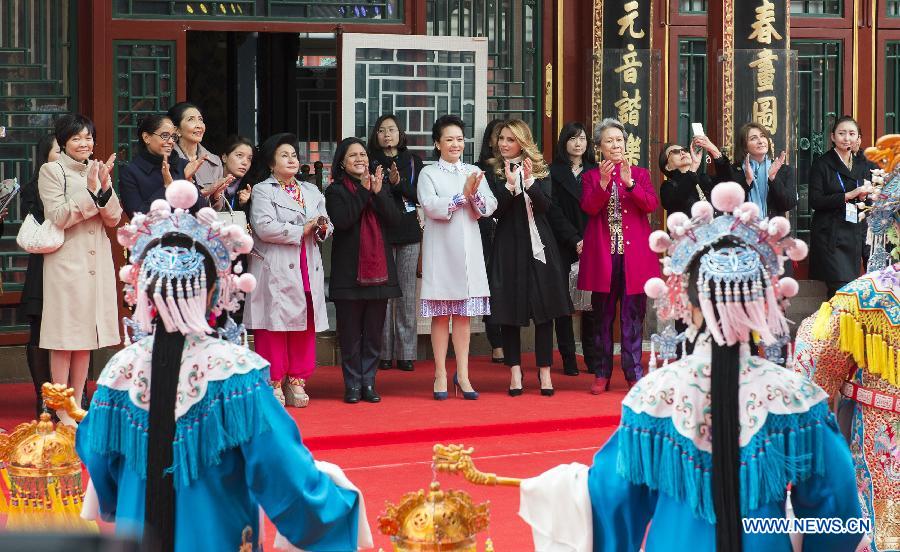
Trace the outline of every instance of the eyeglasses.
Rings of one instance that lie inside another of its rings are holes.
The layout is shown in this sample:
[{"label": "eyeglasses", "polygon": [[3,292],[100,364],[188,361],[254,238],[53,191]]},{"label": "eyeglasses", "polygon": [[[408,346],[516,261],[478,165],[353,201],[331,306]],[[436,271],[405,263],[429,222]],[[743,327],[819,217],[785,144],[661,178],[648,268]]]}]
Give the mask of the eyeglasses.
[{"label": "eyeglasses", "polygon": [[687,151],[683,148],[679,147],[675,148],[672,148],[668,151],[667,156],[672,155],[679,155]]},{"label": "eyeglasses", "polygon": [[174,133],[169,133],[167,132],[160,134],[154,132],[153,134],[159,137],[164,141],[162,142],[174,141],[172,142],[177,141],[178,137],[178,135]]}]

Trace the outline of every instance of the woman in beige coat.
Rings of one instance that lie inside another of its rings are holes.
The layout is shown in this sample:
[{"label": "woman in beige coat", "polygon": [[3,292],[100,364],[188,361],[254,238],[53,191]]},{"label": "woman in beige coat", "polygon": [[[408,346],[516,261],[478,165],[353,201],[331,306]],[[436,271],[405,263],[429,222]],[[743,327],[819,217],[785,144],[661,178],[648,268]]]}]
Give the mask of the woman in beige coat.
[{"label": "woman in beige coat", "polygon": [[44,296],[40,347],[51,351],[51,377],[53,382],[64,384],[74,389],[76,403],[80,404],[92,350],[118,344],[120,340],[117,319],[117,294],[111,249],[105,226],[113,227],[118,224],[122,210],[112,187],[109,174],[114,156],[106,163],[92,160],[95,135],[94,124],[82,115],[66,115],[58,120],[55,126],[55,136],[63,151],[57,161],[44,164],[39,173],[38,187],[46,219],[65,231],[65,241],[59,249],[44,256]]}]

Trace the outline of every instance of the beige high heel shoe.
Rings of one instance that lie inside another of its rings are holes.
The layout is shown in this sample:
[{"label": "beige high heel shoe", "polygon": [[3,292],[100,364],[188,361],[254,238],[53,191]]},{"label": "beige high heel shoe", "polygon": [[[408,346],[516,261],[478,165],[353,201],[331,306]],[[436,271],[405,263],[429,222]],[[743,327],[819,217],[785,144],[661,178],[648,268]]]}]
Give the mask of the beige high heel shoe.
[{"label": "beige high heel shoe", "polygon": [[279,401],[282,406],[285,406],[286,399],[284,394],[282,390],[282,380],[270,380],[270,386],[272,387],[275,398]]},{"label": "beige high heel shoe", "polygon": [[309,395],[305,392],[305,380],[301,378],[289,377],[284,388],[284,395],[286,404],[293,407],[304,408],[308,406],[310,399]]}]

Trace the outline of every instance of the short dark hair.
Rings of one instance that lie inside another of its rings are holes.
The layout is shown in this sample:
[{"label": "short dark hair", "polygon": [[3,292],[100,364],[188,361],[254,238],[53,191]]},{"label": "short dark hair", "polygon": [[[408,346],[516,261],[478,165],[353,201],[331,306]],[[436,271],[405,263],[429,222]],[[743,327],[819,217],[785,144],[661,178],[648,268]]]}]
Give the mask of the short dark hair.
[{"label": "short dark hair", "polygon": [[370,150],[375,150],[382,151],[377,139],[378,129],[386,120],[393,120],[398,127],[399,137],[397,148],[398,152],[404,152],[407,148],[407,138],[403,128],[397,116],[393,114],[384,114],[377,119],[373,125],[371,133],[368,142]]},{"label": "short dark hair", "polygon": [[168,116],[172,121],[176,129],[179,128],[182,121],[187,110],[192,108],[196,109],[202,113],[202,110],[196,105],[190,102],[178,102],[170,107],[167,113]]},{"label": "short dark hair", "polygon": [[299,155],[299,143],[296,135],[289,133],[278,133],[271,136],[262,143],[258,148],[258,152],[254,155],[251,167],[247,174],[251,176],[248,182],[257,183],[266,180],[269,176],[271,172],[270,166],[274,164],[274,160],[276,151],[281,145],[288,144],[292,146]]},{"label": "short dark hair", "polygon": [[[440,117],[435,121],[432,127],[432,138],[434,142],[439,142],[445,128],[452,126],[456,126],[465,132],[465,123],[459,116],[448,114]],[[440,157],[440,153],[438,149],[434,148],[435,159]]]},{"label": "short dark hair", "polygon": [[346,175],[345,169],[342,165],[345,157],[350,146],[354,144],[358,144],[362,146],[365,151],[367,145],[361,139],[354,137],[350,137],[344,139],[337,145],[331,167],[332,182],[339,182],[343,180]]},{"label": "short dark hair", "polygon": [[231,134],[226,139],[226,146],[223,151],[223,155],[230,155],[234,150],[243,145],[247,146],[254,150],[254,144],[247,138],[241,135]]},{"label": "short dark hair", "polygon": [[137,144],[142,150],[146,150],[146,146],[142,136],[144,133],[153,134],[160,128],[165,121],[171,121],[170,117],[166,114],[160,114],[152,113],[146,115],[139,120],[137,128]]},{"label": "short dark hair", "polygon": [[585,127],[580,122],[572,121],[564,124],[563,128],[561,129],[554,153],[554,161],[563,161],[571,163],[567,149],[567,142],[581,133],[584,133],[587,144],[583,158],[583,162],[594,164],[596,163],[596,158],[593,144],[589,135]]},{"label": "short dark hair", "polygon": [[61,150],[65,152],[65,144],[74,136],[87,129],[90,135],[96,140],[96,130],[93,122],[87,117],[80,114],[74,113],[65,115],[56,120],[54,127],[54,136]]}]

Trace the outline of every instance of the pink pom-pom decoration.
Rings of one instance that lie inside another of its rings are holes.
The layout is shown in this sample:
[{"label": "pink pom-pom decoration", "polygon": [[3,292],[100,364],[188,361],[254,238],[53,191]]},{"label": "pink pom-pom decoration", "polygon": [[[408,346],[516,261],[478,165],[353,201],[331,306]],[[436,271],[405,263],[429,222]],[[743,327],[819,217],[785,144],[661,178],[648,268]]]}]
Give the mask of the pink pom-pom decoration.
[{"label": "pink pom-pom decoration", "polygon": [[698,201],[691,207],[691,214],[692,218],[699,219],[704,222],[709,222],[714,217],[714,210],[712,204],[707,201]]},{"label": "pink pom-pom decoration", "polygon": [[252,251],[253,247],[253,238],[246,234],[242,234],[236,241],[236,246],[235,248],[238,254],[248,254]]},{"label": "pink pom-pom decoration", "polygon": [[740,205],[744,202],[745,196],[744,188],[735,182],[723,182],[714,187],[711,194],[711,200],[714,207],[722,212],[731,213]]},{"label": "pink pom-pom decoration", "polygon": [[257,280],[253,275],[249,273],[241,274],[237,279],[237,286],[239,290],[245,293],[249,293],[253,291],[257,284]]},{"label": "pink pom-pom decoration", "polygon": [[202,223],[207,226],[211,225],[218,220],[218,216],[215,210],[210,207],[202,207],[196,214],[196,218]]},{"label": "pink pom-pom decoration", "polygon": [[170,184],[166,189],[165,195],[166,199],[173,208],[190,209],[196,202],[198,198],[198,190],[192,183],[186,180],[176,180]]},{"label": "pink pom-pom decoration", "polygon": [[759,218],[760,210],[756,204],[751,202],[745,202],[735,209],[733,214],[741,220],[745,224],[750,222]]},{"label": "pink pom-pom decoration", "polygon": [[117,240],[120,245],[124,247],[130,247],[133,243],[135,239],[135,232],[134,228],[129,225],[125,225],[117,230]]},{"label": "pink pom-pom decoration", "polygon": [[665,253],[672,243],[672,240],[666,232],[661,230],[656,230],[649,235],[649,243],[650,249],[656,253]]},{"label": "pink pom-pom decoration", "polygon": [[656,299],[663,296],[666,292],[667,288],[665,282],[659,278],[650,278],[645,284],[644,289],[645,293],[649,298]]},{"label": "pink pom-pom decoration", "polygon": [[126,283],[131,281],[133,276],[133,265],[127,264],[121,267],[119,271],[119,277],[121,281]]},{"label": "pink pom-pom decoration", "polygon": [[806,258],[808,254],[808,246],[804,241],[800,240],[793,240],[793,245],[786,250],[787,255],[790,260],[798,262]]},{"label": "pink pom-pom decoration", "polygon": [[666,224],[669,231],[676,234],[678,229],[682,229],[690,220],[687,215],[681,212],[676,212],[668,216]]},{"label": "pink pom-pom decoration", "polygon": [[799,291],[799,283],[795,279],[788,277],[782,278],[779,282],[779,288],[780,294],[784,297],[790,298],[796,296]]},{"label": "pink pom-pom decoration", "polygon": [[171,206],[166,200],[162,199],[156,199],[151,203],[150,208],[150,213],[171,213]]},{"label": "pink pom-pom decoration", "polygon": [[777,239],[779,239],[787,235],[790,231],[790,223],[785,217],[773,217],[769,220],[768,229],[768,233]]}]

